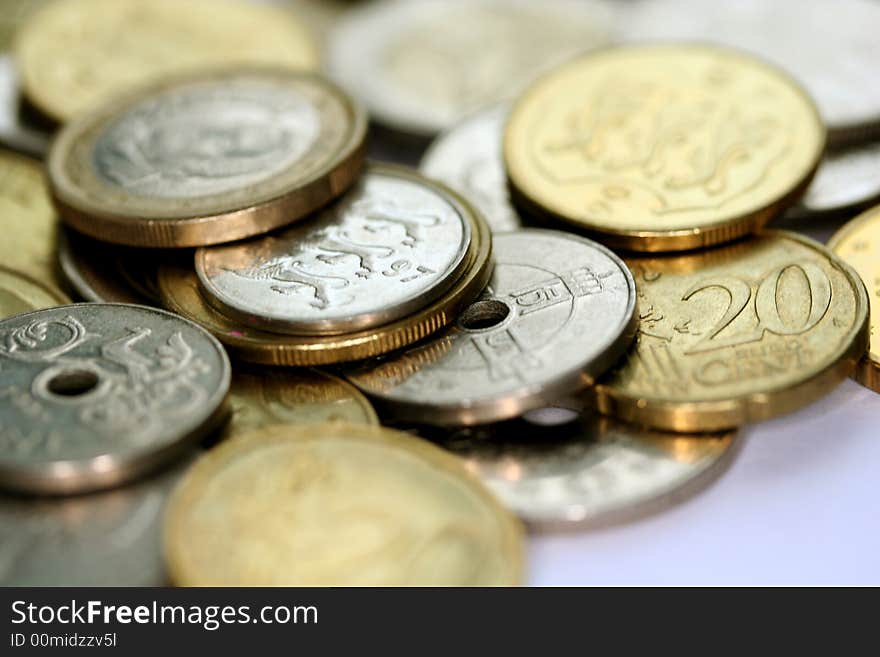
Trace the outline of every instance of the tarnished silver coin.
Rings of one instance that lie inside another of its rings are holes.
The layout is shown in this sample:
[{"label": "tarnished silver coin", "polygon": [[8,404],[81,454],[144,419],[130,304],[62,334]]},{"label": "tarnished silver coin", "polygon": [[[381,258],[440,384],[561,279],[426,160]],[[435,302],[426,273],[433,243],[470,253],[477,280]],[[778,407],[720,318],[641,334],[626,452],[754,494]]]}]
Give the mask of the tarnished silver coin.
[{"label": "tarnished silver coin", "polygon": [[21,314],[0,322],[0,486],[27,492],[62,494],[109,487],[128,481],[174,458],[180,451],[219,425],[225,417],[225,401],[230,382],[230,363],[221,345],[211,335],[189,321],[162,310],[123,304],[76,304]]},{"label": "tarnished silver coin", "polygon": [[194,459],[194,455],[187,454],[173,467],[128,486],[90,494],[61,498],[34,498],[0,494],[0,586],[160,586],[168,584],[161,552],[161,529],[165,503],[170,493]]},{"label": "tarnished silver coin", "polygon": [[471,241],[470,221],[460,199],[446,189],[404,168],[372,165],[353,188],[338,201],[313,218],[277,233],[228,246],[198,249],[194,264],[205,298],[222,313],[250,326],[279,332],[304,335],[344,333],[386,324],[414,312],[440,297],[460,278]]},{"label": "tarnished silver coin", "polygon": [[789,211],[790,215],[807,215],[833,213],[864,208],[880,201],[880,142],[871,142],[842,149],[834,150],[825,154],[817,173],[798,205]]},{"label": "tarnished silver coin", "polygon": [[496,263],[492,280],[484,296],[466,309],[451,330],[407,350],[352,369],[346,376],[399,420],[440,425],[471,425],[511,418],[582,389],[614,363],[634,339],[636,294],[632,275],[620,259],[604,247],[584,238],[552,230],[531,229],[497,234],[493,240]]},{"label": "tarnished silver coin", "polygon": [[37,157],[44,157],[48,151],[51,135],[44,131],[29,125],[22,119],[20,108],[20,97],[18,76],[16,72],[10,54],[0,54],[0,144],[21,152]]},{"label": "tarnished silver coin", "polygon": [[373,118],[381,124],[405,133],[428,137],[455,124],[462,117],[485,106],[516,95],[540,73],[579,52],[608,43],[612,18],[605,4],[583,0],[546,0],[538,5],[528,0],[448,0],[444,2],[408,2],[404,0],[383,0],[349,12],[335,26],[330,38],[328,56],[331,75],[366,104]]},{"label": "tarnished silver coin", "polygon": [[880,40],[875,36],[880,22],[880,4],[871,0],[813,0],[806,2],[795,0],[731,0],[721,3],[707,3],[702,0],[653,0],[631,3],[621,25],[628,39],[683,39],[715,42],[748,50],[773,62],[798,78],[818,105],[832,141],[850,141],[867,132],[880,132],[880,72],[876,63],[880,58]]},{"label": "tarnished silver coin", "polygon": [[733,460],[741,441],[736,432],[699,435],[678,434],[650,431],[587,412],[571,421],[555,424],[518,419],[495,425],[453,430],[443,437],[431,436],[441,444],[463,458],[468,469],[479,477],[507,507],[536,529],[554,530],[588,526],[600,526],[629,520],[665,508],[690,496],[715,479]]},{"label": "tarnished silver coin", "polygon": [[503,128],[509,108],[505,105],[498,105],[471,116],[437,138],[423,156],[418,169],[425,175],[445,183],[470,200],[482,213],[493,231],[507,231],[519,229],[522,225],[519,215],[512,205],[509,197],[502,153]]}]

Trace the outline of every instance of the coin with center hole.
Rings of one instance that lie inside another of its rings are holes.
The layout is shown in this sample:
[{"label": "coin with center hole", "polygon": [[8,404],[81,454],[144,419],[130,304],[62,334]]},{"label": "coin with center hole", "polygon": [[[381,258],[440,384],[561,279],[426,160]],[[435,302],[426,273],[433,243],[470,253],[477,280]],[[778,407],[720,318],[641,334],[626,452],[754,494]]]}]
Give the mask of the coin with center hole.
[{"label": "coin with center hole", "polygon": [[523,540],[520,523],[504,509],[476,478],[466,472],[460,460],[422,439],[383,427],[331,423],[311,426],[275,425],[233,437],[204,455],[187,474],[169,501],[164,528],[164,547],[170,577],[175,584],[189,586],[429,586],[493,586],[519,584],[523,568]]},{"label": "coin with center hole", "polygon": [[0,265],[0,320],[9,317],[31,311],[62,305],[69,304],[70,300],[61,292],[21,272]]},{"label": "coin with center hole", "polygon": [[0,321],[0,370],[3,376],[0,386],[0,486],[26,492],[64,494],[113,486],[135,478],[171,460],[187,446],[203,437],[225,418],[224,403],[230,383],[230,363],[221,345],[207,332],[187,320],[158,309],[122,304],[76,304],[27,313]]},{"label": "coin with center hole", "polygon": [[420,171],[427,176],[445,183],[471,201],[483,214],[493,231],[507,231],[521,228],[521,220],[510,201],[502,156],[502,140],[504,124],[509,109],[507,105],[498,105],[466,118],[436,139],[424,155],[419,165]]},{"label": "coin with center hole", "polygon": [[586,387],[624,353],[634,336],[636,292],[632,276],[621,260],[605,248],[589,240],[557,231],[535,229],[496,234],[494,241],[496,264],[493,276],[484,296],[464,310],[454,328],[427,342],[388,357],[349,369],[348,378],[398,420],[434,424],[478,424],[514,417]]},{"label": "coin with center hole", "polygon": [[449,289],[460,277],[472,245],[469,216],[471,210],[447,190],[407,170],[386,166],[371,166],[355,187],[336,203],[313,218],[277,233],[234,245],[198,249],[194,265],[206,300],[228,316],[253,327],[294,334],[344,333],[387,324],[431,303]]},{"label": "coin with center hole", "polygon": [[487,426],[458,429],[426,436],[464,459],[466,467],[483,480],[505,505],[534,529],[551,530],[604,526],[626,521],[669,507],[706,486],[724,471],[738,451],[740,440],[735,431],[718,434],[675,434],[649,430],[587,412],[558,423],[532,423],[523,418]]},{"label": "coin with center hole", "polygon": [[361,108],[332,83],[317,75],[274,69],[240,69],[172,79],[121,97],[65,127],[53,144],[48,161],[49,188],[63,220],[80,232],[106,242],[149,247],[185,247],[227,242],[266,232],[301,218],[342,193],[359,177],[363,162],[367,118]]}]

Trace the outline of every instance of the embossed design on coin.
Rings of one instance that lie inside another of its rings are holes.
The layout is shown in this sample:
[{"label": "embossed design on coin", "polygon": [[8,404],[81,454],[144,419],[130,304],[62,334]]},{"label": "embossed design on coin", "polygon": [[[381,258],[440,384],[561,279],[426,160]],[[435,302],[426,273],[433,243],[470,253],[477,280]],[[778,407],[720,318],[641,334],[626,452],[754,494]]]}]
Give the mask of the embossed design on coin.
[{"label": "embossed design on coin", "polygon": [[512,97],[537,74],[579,52],[608,42],[610,18],[607,8],[599,3],[556,0],[541,3],[540,9],[528,1],[465,0],[431,3],[412,3],[392,0],[373,4],[351,12],[335,26],[330,43],[329,66],[335,77],[369,106],[371,115],[387,126],[418,135],[430,135],[452,126],[460,117],[500,100]]},{"label": "embossed design on coin", "polygon": [[41,111],[59,122],[66,121],[140,85],[188,72],[256,65],[269,65],[301,69],[315,69],[318,64],[317,47],[308,31],[288,12],[265,5],[224,0],[149,0],[67,0],[53,3],[30,16],[17,36],[15,50],[27,96]]},{"label": "embossed design on coin", "polygon": [[521,227],[521,220],[510,202],[502,156],[502,144],[503,128],[508,109],[507,105],[499,105],[483,111],[459,123],[448,132],[438,137],[422,159],[418,169],[425,175],[445,183],[470,200],[483,214],[493,231],[514,230]]},{"label": "embossed design on coin", "polygon": [[783,210],[810,181],[824,146],[824,130],[812,102],[797,85],[780,71],[740,53],[703,46],[664,45],[611,49],[577,59],[537,82],[513,108],[506,130],[504,150],[508,173],[518,198],[535,210],[603,234],[608,242],[638,250],[686,249],[726,240],[755,229]]},{"label": "embossed design on coin", "polygon": [[[417,437],[384,428],[359,425],[328,424],[303,427],[276,425],[229,439],[207,454],[189,471],[169,503],[165,526],[165,554],[173,583],[188,586],[218,585],[506,585],[518,583],[522,576],[522,529],[455,457]],[[222,537],[224,550],[217,550],[217,541]]]},{"label": "embossed design on coin", "polygon": [[188,454],[181,463],[139,482],[113,490],[62,498],[32,498],[6,495],[0,496],[0,583],[4,586],[164,586],[168,584],[161,553],[161,525],[166,499],[194,458]]},{"label": "embossed design on coin", "polygon": [[117,304],[77,304],[23,314],[0,322],[0,371],[4,372],[0,392],[0,486],[51,493],[64,493],[104,487],[131,479],[169,459],[188,442],[199,439],[218,424],[229,384],[230,366],[222,347],[209,334],[186,320],[160,310]]},{"label": "embossed design on coin", "polygon": [[388,323],[425,306],[445,292],[460,276],[471,242],[470,224],[460,202],[445,190],[405,170],[387,167],[372,167],[341,200],[312,219],[273,235],[229,246],[200,249],[196,254],[196,270],[207,300],[225,314],[249,325],[294,334],[347,332]]},{"label": "embossed design on coin", "polygon": [[53,144],[48,165],[51,191],[62,218],[74,228],[94,238],[132,246],[196,246],[225,242],[258,234],[299,219],[338,196],[356,180],[362,166],[366,124],[365,112],[335,86],[319,76],[273,69],[243,69],[175,79],[121,98],[65,128]]},{"label": "embossed design on coin", "polygon": [[867,345],[868,299],[855,273],[820,244],[785,231],[768,231],[755,238],[726,247],[676,256],[631,258],[626,261],[634,273],[639,293],[639,333],[635,344],[620,367],[596,386],[601,410],[627,420],[674,431],[713,431],[782,414],[808,404],[849,375]]},{"label": "embossed design on coin", "polygon": [[475,424],[509,418],[583,388],[614,363],[631,342],[634,328],[635,287],[627,267],[608,250],[588,240],[556,231],[526,230],[495,235],[496,268],[486,293],[462,313],[455,327],[438,338],[382,360],[366,364],[347,373],[347,378],[400,419],[435,424]]},{"label": "embossed design on coin", "polygon": [[69,299],[61,292],[49,287],[38,281],[24,274],[0,265],[0,319],[31,311],[70,303]]},{"label": "embossed design on coin", "polygon": [[[833,139],[851,139],[868,130],[880,131],[880,80],[875,63],[880,57],[880,46],[876,37],[876,26],[880,24],[880,7],[871,0],[816,0],[806,3],[795,0],[734,0],[710,5],[699,0],[653,0],[629,5],[622,24],[626,37],[631,39],[712,41],[747,50],[778,65],[793,74],[816,100]],[[816,37],[816,26],[823,26],[820,39]]]},{"label": "embossed design on coin", "polygon": [[590,413],[567,422],[538,426],[522,419],[481,427],[452,430],[444,436],[430,436],[433,440],[463,458],[468,469],[482,479],[504,504],[535,529],[555,530],[578,526],[600,526],[629,520],[670,506],[709,483],[730,463],[740,444],[736,433],[691,435],[656,432]]},{"label": "embossed design on coin", "polygon": [[863,213],[848,223],[833,235],[828,245],[831,250],[854,268],[867,288],[870,307],[870,341],[868,350],[861,360],[854,376],[862,384],[876,391],[880,391],[880,208],[876,207]]}]

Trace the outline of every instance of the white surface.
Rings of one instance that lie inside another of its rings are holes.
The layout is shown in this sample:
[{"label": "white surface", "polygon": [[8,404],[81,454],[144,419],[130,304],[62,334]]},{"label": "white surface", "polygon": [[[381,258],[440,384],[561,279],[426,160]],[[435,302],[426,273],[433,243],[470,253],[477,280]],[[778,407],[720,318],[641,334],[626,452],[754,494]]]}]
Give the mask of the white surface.
[{"label": "white surface", "polygon": [[826,398],[794,414],[745,429],[745,444],[729,470],[703,491],[682,504],[636,522],[606,529],[565,534],[532,535],[529,547],[530,584],[539,585],[880,585],[880,395],[848,380]]}]

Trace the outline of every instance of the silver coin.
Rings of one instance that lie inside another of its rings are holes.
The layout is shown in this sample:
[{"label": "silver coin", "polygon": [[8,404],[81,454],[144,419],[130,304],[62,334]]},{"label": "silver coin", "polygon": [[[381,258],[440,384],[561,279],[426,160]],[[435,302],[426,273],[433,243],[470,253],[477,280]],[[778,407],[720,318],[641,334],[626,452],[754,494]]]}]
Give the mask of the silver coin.
[{"label": "silver coin", "polygon": [[447,184],[471,201],[482,214],[493,231],[507,231],[519,229],[522,225],[519,215],[510,202],[502,153],[503,128],[509,109],[507,105],[497,105],[469,117],[436,139],[422,158],[419,168],[424,175]]},{"label": "silver coin", "polygon": [[454,327],[436,338],[400,353],[348,371],[348,378],[399,420],[442,425],[480,424],[513,417],[582,389],[615,362],[633,340],[635,321],[635,287],[631,273],[617,256],[591,240],[556,231],[532,229],[496,234],[493,241],[496,263],[492,280],[484,296],[465,310]]},{"label": "silver coin", "polygon": [[45,157],[51,140],[51,135],[44,131],[27,125],[22,120],[19,109],[20,94],[18,78],[11,56],[7,54],[0,54],[0,143],[15,150],[40,158]]},{"label": "silver coin", "polygon": [[719,475],[732,461],[742,442],[735,432],[694,436],[650,431],[588,412],[573,421],[558,423],[519,419],[496,425],[455,430],[444,436],[430,436],[463,458],[467,468],[484,482],[505,505],[535,529],[548,530],[602,526],[629,520],[663,509],[695,493]]},{"label": "silver coin", "polygon": [[0,586],[157,586],[168,585],[161,550],[161,530],[165,503],[171,491],[194,460],[194,456],[186,456],[174,467],[126,487],[84,495],[62,498],[34,498],[0,495]]},{"label": "silver coin", "polygon": [[828,152],[823,159],[815,177],[798,205],[788,212],[792,215],[812,215],[838,212],[866,207],[880,200],[880,141]]},{"label": "silver coin", "polygon": [[251,326],[295,334],[341,333],[382,325],[409,314],[441,296],[460,277],[471,240],[469,210],[447,190],[406,169],[372,165],[350,192],[312,219],[294,225],[282,232],[226,246],[202,248],[196,252],[196,271],[206,299],[225,314]]},{"label": "silver coin", "polygon": [[328,63],[331,75],[366,104],[373,118],[384,125],[406,133],[428,136],[450,127],[464,116],[482,107],[514,96],[540,73],[583,50],[606,44],[610,37],[611,13],[605,5],[597,1],[557,0],[541,2],[539,7],[528,0],[448,0],[444,2],[409,2],[405,0],[383,0],[350,12],[335,26],[329,42]]},{"label": "silver coin", "polygon": [[850,139],[856,133],[880,128],[880,73],[876,64],[880,59],[880,41],[876,35],[880,20],[880,3],[869,0],[813,0],[807,3],[796,0],[731,0],[721,3],[707,3],[702,0],[643,0],[633,4],[622,25],[629,39],[678,39],[707,40],[745,49],[776,63],[800,80],[817,103],[833,140]]},{"label": "silver coin", "polygon": [[187,445],[203,437],[225,418],[224,402],[230,385],[230,363],[218,341],[195,324],[162,310],[124,304],[76,304],[22,314],[0,322],[0,486],[28,492],[62,494],[102,488],[126,482],[174,458]]}]

